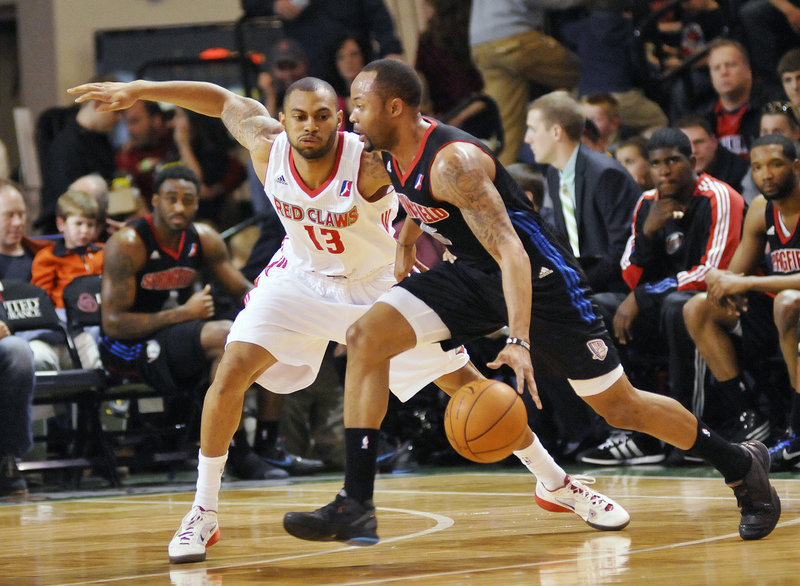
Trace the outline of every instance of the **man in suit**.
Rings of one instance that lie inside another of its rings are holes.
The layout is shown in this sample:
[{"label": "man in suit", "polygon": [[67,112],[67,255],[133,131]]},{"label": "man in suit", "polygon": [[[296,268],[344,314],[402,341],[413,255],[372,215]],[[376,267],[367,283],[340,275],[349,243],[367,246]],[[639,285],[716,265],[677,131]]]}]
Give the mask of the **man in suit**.
[{"label": "man in suit", "polygon": [[621,164],[612,157],[592,150],[580,143],[585,121],[582,106],[565,91],[556,91],[544,95],[532,102],[528,111],[525,141],[530,145],[537,163],[549,165],[546,174],[549,194],[553,202],[553,219],[558,233],[568,241],[587,275],[589,283],[595,292],[625,290],[619,263],[630,231],[633,209],[641,192],[636,182]]}]

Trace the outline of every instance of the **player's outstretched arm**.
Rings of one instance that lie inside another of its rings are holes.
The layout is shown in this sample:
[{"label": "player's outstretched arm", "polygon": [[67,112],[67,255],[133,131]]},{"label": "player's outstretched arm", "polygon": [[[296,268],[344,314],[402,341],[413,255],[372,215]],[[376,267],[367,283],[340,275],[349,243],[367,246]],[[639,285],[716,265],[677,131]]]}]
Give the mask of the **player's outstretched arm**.
[{"label": "player's outstretched arm", "polygon": [[79,103],[89,100],[101,101],[100,110],[108,111],[126,109],[138,100],[166,102],[208,116],[221,118],[232,135],[246,148],[251,151],[260,148],[263,141],[270,141],[284,129],[280,123],[270,116],[266,108],[256,100],[240,96],[214,83],[187,81],[170,81],[162,82],[142,80],[136,80],[128,83],[110,82],[88,83],[67,89],[68,93],[77,94],[75,101]]}]

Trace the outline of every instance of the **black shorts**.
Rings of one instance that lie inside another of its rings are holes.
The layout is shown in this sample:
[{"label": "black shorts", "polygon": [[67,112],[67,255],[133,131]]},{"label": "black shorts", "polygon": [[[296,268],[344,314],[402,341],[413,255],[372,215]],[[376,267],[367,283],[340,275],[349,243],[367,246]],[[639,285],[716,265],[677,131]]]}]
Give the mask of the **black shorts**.
[{"label": "black shorts", "polygon": [[[620,364],[617,352],[597,310],[591,303],[582,273],[573,267],[560,265],[558,254],[551,260],[534,250],[528,252],[531,258],[533,293],[530,336],[534,366],[544,372],[572,379],[590,379],[608,374]],[[458,260],[453,263],[441,262],[426,272],[413,274],[398,284],[430,307],[441,319],[450,331],[452,338],[441,343],[444,348],[449,349],[493,332],[507,324],[507,312],[503,291],[500,271],[488,272],[473,268]]]},{"label": "black shorts", "polygon": [[757,359],[767,359],[780,353],[779,339],[777,329],[775,325],[773,313],[774,297],[760,292],[752,292],[747,295],[747,310],[741,313],[740,322],[742,333],[743,346],[746,350],[747,361],[751,362]]},{"label": "black shorts", "polygon": [[106,369],[113,375],[120,379],[141,380],[159,389],[178,392],[192,391],[207,386],[210,363],[206,358],[201,342],[201,331],[206,322],[199,320],[192,320],[164,328],[145,341],[133,342],[114,340],[102,336],[100,342],[100,355]]}]

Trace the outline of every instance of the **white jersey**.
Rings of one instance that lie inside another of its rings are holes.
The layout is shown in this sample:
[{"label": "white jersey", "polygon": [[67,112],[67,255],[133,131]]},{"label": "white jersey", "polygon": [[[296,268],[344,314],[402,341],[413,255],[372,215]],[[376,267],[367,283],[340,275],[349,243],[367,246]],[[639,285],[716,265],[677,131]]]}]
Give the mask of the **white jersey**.
[{"label": "white jersey", "polygon": [[[273,142],[264,190],[276,209],[287,232],[282,246],[256,280],[256,287],[246,295],[245,307],[237,316],[227,338],[227,342],[244,342],[261,346],[278,360],[257,379],[257,383],[276,393],[289,393],[305,388],[315,380],[329,340],[345,344],[348,327],[360,318],[378,298],[394,286],[393,264],[396,245],[391,224],[397,210],[397,198],[393,192],[375,203],[368,203],[357,191],[359,164],[363,145],[356,134],[341,133],[336,169],[331,179],[313,193],[306,188],[294,169],[285,132]],[[422,344],[395,357],[390,362],[389,387],[404,402],[430,382],[465,365],[469,359],[463,348],[446,352],[437,344]]]},{"label": "white jersey", "polygon": [[295,169],[292,151],[287,136],[284,132],[277,136],[272,146],[264,184],[266,196],[277,212],[288,236],[283,247],[283,254],[293,269],[325,276],[345,277],[358,279],[376,273],[394,262],[396,245],[392,223],[397,213],[398,203],[395,194],[391,193],[374,203],[367,202],[358,190],[358,178],[363,144],[357,135],[349,132],[340,132],[335,170],[329,180],[315,190],[308,189]]}]

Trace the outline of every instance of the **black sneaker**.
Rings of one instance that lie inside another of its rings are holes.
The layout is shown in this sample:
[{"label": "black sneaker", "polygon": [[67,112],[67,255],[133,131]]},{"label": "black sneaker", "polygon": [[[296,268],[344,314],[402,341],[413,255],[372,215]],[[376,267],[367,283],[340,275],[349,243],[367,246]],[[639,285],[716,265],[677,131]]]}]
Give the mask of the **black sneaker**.
[{"label": "black sneaker", "polygon": [[626,432],[616,432],[598,446],[585,451],[575,456],[578,463],[601,465],[626,465],[653,464],[663,462],[666,458],[666,452],[658,440],[640,433]]},{"label": "black sneaker", "polygon": [[379,540],[377,533],[377,520],[375,514],[375,509],[371,500],[361,503],[344,495],[342,490],[336,497],[334,501],[323,507],[312,512],[289,512],[284,517],[284,527],[287,532],[297,538],[314,541],[341,541],[350,545],[367,546],[376,544]]},{"label": "black sneaker", "polygon": [[8,455],[0,455],[0,497],[27,497],[28,491],[26,481],[17,467],[14,456]]},{"label": "black sneaker", "polygon": [[289,474],[287,471],[273,466],[263,460],[251,449],[242,449],[237,447],[236,450],[231,449],[228,457],[226,468],[230,473],[243,480],[272,480],[288,478]]},{"label": "black sneaker", "polygon": [[786,471],[790,470],[800,463],[800,437],[793,434],[778,442],[769,449],[770,461],[770,472]]},{"label": "black sneaker", "polygon": [[326,467],[325,463],[321,460],[305,458],[289,453],[285,448],[280,440],[267,447],[256,442],[255,450],[258,455],[271,466],[284,470],[290,475],[295,476],[311,475],[323,471]]},{"label": "black sneaker", "polygon": [[747,441],[757,441],[761,442],[766,441],[770,433],[770,426],[768,420],[755,410],[745,410],[739,415],[737,419],[730,421],[720,426],[718,433],[725,439],[733,443],[739,443]]},{"label": "black sneaker", "polygon": [[730,485],[737,499],[737,503],[741,510],[741,521],[739,527],[740,537],[745,540],[753,540],[760,539],[766,536],[774,529],[780,517],[781,509],[780,501],[775,488],[770,485],[768,475],[770,464],[769,453],[767,449],[760,441],[749,441],[739,444],[752,455],[752,463],[746,475],[741,481]]}]

